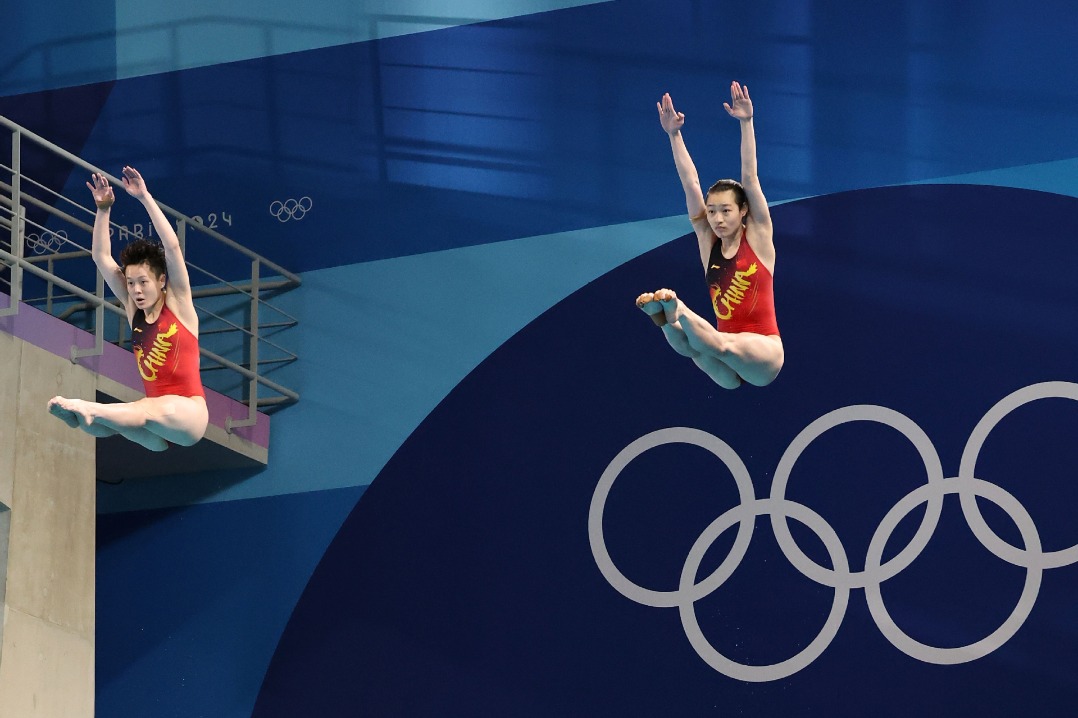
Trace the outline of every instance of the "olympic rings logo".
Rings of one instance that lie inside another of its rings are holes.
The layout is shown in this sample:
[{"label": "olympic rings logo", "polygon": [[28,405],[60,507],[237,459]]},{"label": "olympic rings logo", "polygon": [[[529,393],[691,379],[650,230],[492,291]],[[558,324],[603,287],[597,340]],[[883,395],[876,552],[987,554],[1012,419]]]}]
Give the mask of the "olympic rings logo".
[{"label": "olympic rings logo", "polygon": [[313,200],[308,196],[304,196],[298,200],[291,198],[284,201],[275,200],[270,204],[269,209],[270,214],[274,216],[282,223],[294,219],[298,221],[302,220],[313,207]]},{"label": "olympic rings logo", "polygon": [[[748,470],[733,449],[719,438],[694,428],[676,427],[652,432],[632,442],[613,459],[602,475],[592,497],[588,525],[592,554],[600,571],[613,588],[634,602],[653,607],[677,607],[687,637],[699,656],[716,671],[732,678],[753,682],[778,681],[807,667],[832,643],[842,623],[852,589],[864,589],[871,616],[883,635],[896,647],[915,659],[934,664],[956,664],[977,660],[1001,647],[1019,630],[1031,612],[1038,595],[1044,570],[1078,563],[1078,544],[1059,551],[1043,551],[1038,530],[1024,506],[1003,488],[975,477],[976,461],[987,436],[1003,417],[1022,405],[1042,398],[1065,398],[1078,401],[1078,383],[1048,382],[1028,386],[1005,397],[989,410],[973,429],[961,457],[958,477],[944,478],[938,454],[925,432],[905,415],[878,405],[854,405],[835,410],[814,421],[796,436],[779,461],[769,498],[755,498]],[[725,464],[734,477],[741,503],[715,519],[696,540],[684,562],[677,590],[660,591],[639,586],[623,575],[613,563],[604,541],[603,518],[607,498],[617,477],[632,460],[654,447],[678,442],[705,448]],[[924,644],[908,636],[889,615],[881,594],[881,584],[909,566],[927,546],[941,515],[944,495],[958,494],[962,512],[975,537],[996,557],[1027,570],[1024,585],[1014,610],[993,633],[964,647],[942,648]],[[788,479],[798,458],[811,442],[829,429],[854,421],[871,421],[894,428],[912,443],[924,462],[927,482],[898,501],[883,518],[870,541],[863,571],[851,571],[844,547],[832,527],[811,508],[785,498]],[[772,665],[745,665],[720,654],[701,632],[693,604],[717,590],[732,575],[746,553],[757,516],[770,515],[772,529],[786,558],[803,575],[835,590],[832,607],[817,637],[795,656]],[[998,505],[1017,526],[1024,546],[1016,547],[997,536],[984,520],[976,500],[979,496]],[[899,521],[921,504],[926,504],[925,514],[910,543],[889,561],[882,561],[885,546]],[[828,552],[833,569],[815,563],[795,544],[787,519],[793,518],[815,532]],[[736,524],[738,528],[730,553],[710,576],[698,581],[697,574],[705,553],[722,533]]]},{"label": "olympic rings logo", "polygon": [[27,246],[37,254],[43,254],[47,252],[58,252],[65,242],[69,239],[65,230],[59,230],[55,232],[49,231],[45,231],[41,234],[33,233],[29,233],[25,235]]}]

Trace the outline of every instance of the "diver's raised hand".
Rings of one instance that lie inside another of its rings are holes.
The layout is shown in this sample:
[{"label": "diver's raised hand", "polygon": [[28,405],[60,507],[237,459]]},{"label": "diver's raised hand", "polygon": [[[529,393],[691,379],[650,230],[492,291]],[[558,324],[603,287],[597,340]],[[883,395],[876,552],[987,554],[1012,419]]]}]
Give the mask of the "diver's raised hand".
[{"label": "diver's raised hand", "polygon": [[742,121],[753,118],[753,108],[751,100],[749,96],[748,87],[740,85],[736,80],[731,83],[731,101],[722,105],[731,116]]},{"label": "diver's raised hand", "polygon": [[673,134],[679,131],[684,124],[685,120],[684,114],[677,112],[674,108],[671,95],[667,92],[657,104],[661,126],[669,134]]},{"label": "diver's raised hand", "polygon": [[101,174],[96,173],[92,175],[93,184],[87,181],[87,187],[90,189],[96,205],[100,209],[109,209],[115,201],[115,196],[113,190],[106,177]]},{"label": "diver's raised hand", "polygon": [[122,179],[124,187],[128,194],[138,199],[142,200],[150,196],[144,180],[137,170],[129,166],[125,166],[122,171]]}]

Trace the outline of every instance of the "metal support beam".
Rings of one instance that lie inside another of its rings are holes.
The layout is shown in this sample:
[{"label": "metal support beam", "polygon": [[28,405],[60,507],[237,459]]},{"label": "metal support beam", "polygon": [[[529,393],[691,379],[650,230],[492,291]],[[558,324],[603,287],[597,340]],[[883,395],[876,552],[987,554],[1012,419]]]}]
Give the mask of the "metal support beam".
[{"label": "metal support beam", "polygon": [[[14,257],[20,260],[23,256],[24,243],[23,239],[25,216],[22,204],[21,183],[21,132],[17,130],[12,133],[11,149],[12,153],[12,165],[11,204],[12,219],[10,223],[10,247]],[[9,306],[0,310],[0,316],[9,316],[17,314],[22,295],[22,265],[17,260],[11,267],[11,289],[9,301]]]}]

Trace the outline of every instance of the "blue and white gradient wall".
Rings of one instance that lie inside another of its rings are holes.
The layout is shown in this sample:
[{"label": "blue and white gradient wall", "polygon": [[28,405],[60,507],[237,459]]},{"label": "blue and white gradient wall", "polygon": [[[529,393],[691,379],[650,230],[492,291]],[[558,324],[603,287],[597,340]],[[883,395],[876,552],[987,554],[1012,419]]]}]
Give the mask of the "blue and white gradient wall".
[{"label": "blue and white gradient wall", "polygon": [[[1072,268],[1078,264],[1077,8],[1062,0],[1019,11],[1012,2],[710,2],[706,0],[311,2],[37,4],[19,0],[0,59],[0,112],[105,167],[138,166],[162,202],[221,223],[230,235],[303,275],[305,285],[282,300],[297,317],[301,361],[281,371],[303,400],[275,416],[269,468],[257,474],[195,475],[101,487],[98,498],[98,716],[699,715],[1070,715],[1078,697],[1078,569],[1073,528],[1078,304]],[[733,78],[751,87],[762,182],[775,207],[777,304],[788,364],[772,387],[723,392],[671,350],[632,302],[640,292],[670,285],[702,312],[706,299],[681,193],[653,105],[668,90],[687,117],[685,137],[705,181],[738,174],[737,126],[721,109]],[[142,222],[137,204],[120,200],[118,221]],[[54,177],[74,189],[84,177]]]}]

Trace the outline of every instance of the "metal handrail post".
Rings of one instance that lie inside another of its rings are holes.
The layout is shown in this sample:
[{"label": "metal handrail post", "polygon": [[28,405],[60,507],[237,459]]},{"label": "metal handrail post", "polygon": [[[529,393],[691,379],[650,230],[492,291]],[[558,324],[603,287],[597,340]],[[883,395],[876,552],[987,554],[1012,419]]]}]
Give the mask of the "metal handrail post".
[{"label": "metal handrail post", "polygon": [[[19,304],[22,300],[22,287],[24,252],[24,246],[22,238],[23,232],[19,231],[17,239],[13,239],[14,244],[10,257],[12,261],[9,306],[0,310],[0,317],[12,316],[18,313]],[[24,229],[24,209],[19,207],[12,222],[13,234],[16,228]]]},{"label": "metal handrail post", "polygon": [[181,252],[181,256],[186,257],[186,229],[187,223],[182,219],[176,219],[175,223],[176,225],[176,232]]},{"label": "metal handrail post", "polygon": [[96,296],[100,301],[96,304],[94,323],[95,346],[91,349],[81,349],[76,345],[71,346],[70,357],[73,364],[82,357],[103,355],[105,310],[104,291],[105,284],[103,275],[98,271],[96,286]]},{"label": "metal handrail post", "polygon": [[[53,312],[53,305],[54,285],[49,281],[46,285],[46,313],[51,315]],[[48,274],[53,276],[55,272],[54,258],[51,255],[46,262]]]},{"label": "metal handrail post", "polygon": [[250,318],[251,334],[249,338],[249,366],[256,376],[250,381],[249,400],[249,418],[254,424],[257,416],[259,358],[259,334],[260,270],[260,261],[256,259],[252,261],[252,292]]},{"label": "metal handrail post", "polygon": [[259,345],[259,327],[258,323],[260,266],[259,260],[255,259],[252,263],[251,294],[249,352],[249,369],[253,372],[253,376],[249,379],[248,414],[247,419],[240,421],[233,421],[230,416],[226,421],[226,429],[230,434],[232,429],[247,426],[254,426],[257,422],[259,371],[258,357]]},{"label": "metal handrail post", "polygon": [[11,251],[16,260],[11,269],[11,291],[9,299],[9,306],[0,311],[0,316],[9,316],[17,314],[22,292],[22,264],[18,260],[23,258],[24,243],[23,239],[24,227],[24,211],[22,206],[21,185],[21,132],[16,128],[12,133],[12,200],[12,220],[10,230]]}]

